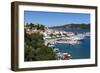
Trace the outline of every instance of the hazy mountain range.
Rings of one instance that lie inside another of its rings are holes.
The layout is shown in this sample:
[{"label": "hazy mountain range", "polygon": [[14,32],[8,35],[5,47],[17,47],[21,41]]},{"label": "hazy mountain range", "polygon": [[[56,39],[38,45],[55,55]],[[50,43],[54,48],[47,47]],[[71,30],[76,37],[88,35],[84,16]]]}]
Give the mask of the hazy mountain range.
[{"label": "hazy mountain range", "polygon": [[49,29],[90,29],[90,24],[64,24],[66,25],[56,26],[49,27]]}]

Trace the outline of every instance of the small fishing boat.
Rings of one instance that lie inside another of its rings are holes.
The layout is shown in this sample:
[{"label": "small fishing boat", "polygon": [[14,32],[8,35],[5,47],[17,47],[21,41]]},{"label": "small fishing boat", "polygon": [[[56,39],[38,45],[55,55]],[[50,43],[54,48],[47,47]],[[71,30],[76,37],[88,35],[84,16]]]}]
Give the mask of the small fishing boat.
[{"label": "small fishing boat", "polygon": [[63,53],[63,60],[69,60],[71,57],[72,56],[68,53]]}]

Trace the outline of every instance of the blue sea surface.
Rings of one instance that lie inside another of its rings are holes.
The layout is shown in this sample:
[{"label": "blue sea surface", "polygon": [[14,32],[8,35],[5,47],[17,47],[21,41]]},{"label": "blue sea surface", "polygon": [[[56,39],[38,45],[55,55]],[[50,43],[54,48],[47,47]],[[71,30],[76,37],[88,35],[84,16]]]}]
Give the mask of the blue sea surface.
[{"label": "blue sea surface", "polygon": [[[83,41],[82,40],[80,44],[74,44],[74,45],[71,45],[71,44],[60,43],[60,44],[57,43],[57,44],[55,44],[55,47],[58,48],[60,52],[65,53],[66,52],[69,53],[71,55],[71,59],[87,59],[87,58],[90,58],[90,36],[86,36]],[[76,30],[76,31],[81,33],[81,32],[90,32],[86,30],[81,30],[79,31],[79,30]],[[73,32],[73,31],[70,31],[70,32]],[[74,32],[76,32],[74,31]],[[80,31],[82,31],[80,32]]]},{"label": "blue sea surface", "polygon": [[88,29],[76,29],[78,30],[74,29],[67,29],[69,30],[65,30],[63,31],[70,32],[76,32],[81,33],[86,32],[90,32],[90,30]]}]

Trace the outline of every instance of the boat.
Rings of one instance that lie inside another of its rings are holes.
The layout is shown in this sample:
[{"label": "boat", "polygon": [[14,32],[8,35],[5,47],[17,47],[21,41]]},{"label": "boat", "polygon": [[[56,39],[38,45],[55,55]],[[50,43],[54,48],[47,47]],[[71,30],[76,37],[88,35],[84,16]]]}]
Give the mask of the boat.
[{"label": "boat", "polygon": [[69,60],[71,57],[72,56],[68,53],[63,53],[63,60]]},{"label": "boat", "polygon": [[58,48],[54,48],[53,50],[55,53],[59,53],[60,52]]},{"label": "boat", "polygon": [[56,53],[56,58],[59,60],[63,60],[63,54],[61,52],[57,52],[59,53]]},{"label": "boat", "polygon": [[76,40],[79,41],[84,40],[85,36],[81,34],[71,37],[72,40]]},{"label": "boat", "polygon": [[48,47],[54,47],[54,45],[52,44],[48,44]]}]

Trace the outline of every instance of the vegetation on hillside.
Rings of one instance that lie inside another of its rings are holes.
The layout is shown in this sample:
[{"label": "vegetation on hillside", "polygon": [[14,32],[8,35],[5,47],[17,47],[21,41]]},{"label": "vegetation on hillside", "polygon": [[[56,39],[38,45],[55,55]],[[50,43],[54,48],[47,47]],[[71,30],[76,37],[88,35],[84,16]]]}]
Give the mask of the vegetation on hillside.
[{"label": "vegetation on hillside", "polygon": [[26,23],[25,27],[30,27],[30,29],[35,28],[38,30],[45,30],[45,26],[41,24],[36,24],[30,23]]},{"label": "vegetation on hillside", "polygon": [[[25,54],[24,57],[24,61],[36,61],[49,60],[55,60],[55,53],[54,53],[52,48],[44,45],[44,42],[43,35],[39,33],[30,34],[32,35],[26,33],[26,28],[24,31],[24,38],[25,36],[24,43],[25,41],[24,46],[25,49],[24,54]],[[44,26],[43,25],[39,25],[38,23],[38,25],[30,24],[31,25],[26,25],[26,27],[32,27],[30,29],[34,28],[38,28],[37,29],[42,31],[43,29],[44,31]]]}]

